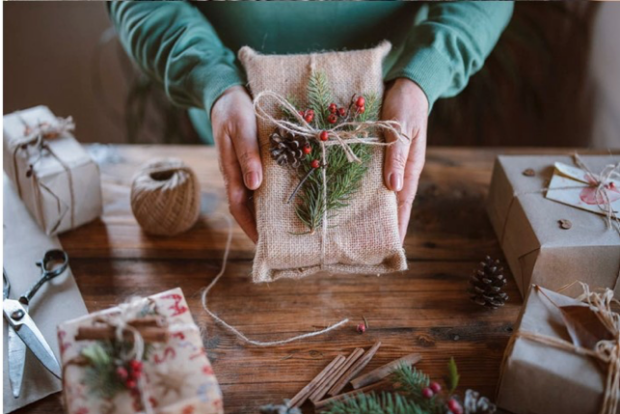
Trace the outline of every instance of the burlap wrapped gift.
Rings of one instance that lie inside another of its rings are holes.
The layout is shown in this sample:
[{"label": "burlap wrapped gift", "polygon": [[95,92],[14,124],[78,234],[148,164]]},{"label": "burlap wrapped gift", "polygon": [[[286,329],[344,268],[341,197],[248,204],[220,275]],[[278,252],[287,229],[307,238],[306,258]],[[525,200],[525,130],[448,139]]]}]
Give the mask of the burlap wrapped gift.
[{"label": "burlap wrapped gift", "polygon": [[[58,328],[58,337],[63,368],[63,397],[66,411],[71,414],[96,413],[123,414],[132,413],[177,414],[193,413],[220,414],[224,413],[222,394],[202,341],[200,330],[194,322],[181,289],[177,288],[131,302],[137,311],[136,315],[144,314],[146,310],[155,310],[155,315],[164,319],[169,335],[166,342],[146,343],[143,360],[143,371],[144,383],[139,394],[127,388],[117,389],[113,396],[102,395],[101,389],[92,389],[93,377],[90,365],[82,361],[84,350],[97,341],[89,340],[78,340],[80,329],[98,327],[105,324],[118,329],[118,320],[128,320],[129,314],[119,318],[121,308],[115,307],[63,323]],[[105,381],[101,380],[100,388],[104,388]],[[148,408],[141,401],[148,401]]]},{"label": "burlap wrapped gift", "polygon": [[4,116],[3,137],[3,150],[4,170],[14,184],[20,197],[41,228],[49,235],[61,233],[91,221],[100,216],[102,211],[102,199],[99,168],[71,133],[73,123],[71,119],[57,118],[46,106],[38,106],[29,109],[9,114]]},{"label": "burlap wrapped gift", "polygon": [[[620,294],[618,278],[620,270],[620,234],[606,224],[604,216],[554,201],[545,197],[545,189],[553,173],[556,161],[573,166],[573,158],[568,156],[501,156],[496,159],[487,205],[488,213],[516,282],[524,297],[530,284],[537,284],[553,290],[557,290],[576,281],[582,281],[592,286],[607,287]],[[584,163],[594,172],[598,172],[607,164],[620,162],[620,156],[580,156]],[[568,220],[570,227],[563,225],[559,220]]]},{"label": "burlap wrapped gift", "polygon": [[533,287],[521,312],[516,330],[508,346],[502,367],[500,382],[498,388],[497,405],[503,409],[515,414],[549,414],[562,413],[579,414],[620,413],[620,409],[613,409],[613,404],[603,410],[608,371],[608,365],[595,357],[581,354],[567,345],[572,344],[570,337],[560,311],[553,303],[559,306],[570,305],[583,305],[583,303],[564,295],[540,288]]},{"label": "burlap wrapped gift", "polygon": [[[321,230],[311,234],[299,234],[307,231],[296,216],[294,205],[285,203],[299,180],[297,176],[276,163],[269,155],[269,137],[274,129],[274,124],[258,118],[258,127],[260,148],[264,171],[264,181],[254,197],[259,237],[253,271],[254,282],[266,282],[282,278],[299,278],[324,270],[337,273],[377,274],[407,269],[407,263],[398,232],[397,204],[395,194],[384,186],[382,175],[384,148],[374,147],[369,167],[360,189],[349,201],[349,205],[330,218],[325,241],[325,256],[321,267],[322,238]],[[302,103],[306,100],[306,89],[310,75],[316,71],[326,74],[335,102],[346,105],[354,94],[373,94],[383,96],[382,61],[392,46],[386,41],[374,48],[368,50],[297,55],[261,55],[246,46],[240,50],[239,57],[246,70],[251,91],[254,96],[264,91],[271,91],[286,98],[291,97]],[[266,111],[273,117],[282,117],[280,107],[275,103],[266,103]]]}]

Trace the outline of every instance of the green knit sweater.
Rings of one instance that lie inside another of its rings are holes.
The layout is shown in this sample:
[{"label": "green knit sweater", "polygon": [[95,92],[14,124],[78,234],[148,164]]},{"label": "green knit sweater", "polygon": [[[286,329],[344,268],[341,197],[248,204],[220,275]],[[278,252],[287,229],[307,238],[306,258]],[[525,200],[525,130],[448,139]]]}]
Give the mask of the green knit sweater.
[{"label": "green knit sweater", "polygon": [[239,48],[246,45],[266,54],[305,53],[324,50],[360,49],[370,47],[385,39],[392,41],[393,49],[384,62],[385,81],[401,77],[410,79],[420,86],[429,100],[429,108],[438,98],[454,96],[465,87],[470,77],[480,69],[511,17],[513,6],[512,2],[452,2],[346,1],[232,2],[122,1],[108,3],[109,12],[126,51],[146,73],[161,84],[171,101],[179,105],[191,108],[190,114],[198,132],[207,141],[212,140],[208,116],[214,102],[228,87],[245,84],[245,75],[236,57]]}]

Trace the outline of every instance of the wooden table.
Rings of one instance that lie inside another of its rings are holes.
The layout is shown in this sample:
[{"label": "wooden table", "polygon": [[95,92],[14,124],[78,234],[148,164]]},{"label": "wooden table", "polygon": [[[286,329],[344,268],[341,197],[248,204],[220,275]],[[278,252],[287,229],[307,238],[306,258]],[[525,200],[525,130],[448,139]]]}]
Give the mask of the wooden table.
[{"label": "wooden table", "polygon": [[[253,285],[250,276],[254,246],[236,224],[228,272],[212,291],[209,304],[219,315],[251,337],[260,340],[274,340],[314,330],[348,317],[351,324],[328,335],[275,348],[258,348],[242,344],[205,314],[200,305],[199,293],[220,270],[228,229],[226,221],[216,215],[228,211],[214,149],[205,147],[111,146],[100,156],[105,208],[100,220],[63,235],[60,241],[71,257],[71,266],[89,311],[105,309],[132,295],[147,295],[180,286],[187,297],[195,320],[204,330],[204,341],[222,389],[227,413],[257,413],[259,406],[292,397],[338,353],[349,352],[356,347],[368,347],[380,339],[383,344],[367,370],[412,352],[422,353],[423,361],[417,365],[434,379],[443,379],[449,357],[455,356],[461,375],[461,391],[471,387],[493,398],[503,352],[522,304],[516,285],[510,282],[507,289],[510,299],[506,306],[495,311],[489,311],[470,302],[466,290],[471,272],[486,255],[504,258],[487,216],[484,206],[495,156],[500,153],[573,153],[568,150],[517,150],[430,148],[405,243],[410,271],[382,276],[339,275],[295,281],[284,280],[269,284]],[[177,156],[195,169],[202,184],[204,213],[195,228],[183,235],[171,238],[150,237],[142,233],[130,211],[129,198],[131,178],[141,163],[159,156]],[[58,396],[52,396],[21,411],[31,413],[62,412]],[[356,334],[355,327],[365,315],[371,328],[363,335]],[[313,412],[310,405],[304,412]]]}]

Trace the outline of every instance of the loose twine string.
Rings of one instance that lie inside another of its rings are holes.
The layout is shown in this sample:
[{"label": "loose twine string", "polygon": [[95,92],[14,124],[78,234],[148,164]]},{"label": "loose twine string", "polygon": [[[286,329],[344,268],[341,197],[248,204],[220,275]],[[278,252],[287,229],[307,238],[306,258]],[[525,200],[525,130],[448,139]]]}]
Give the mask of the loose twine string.
[{"label": "loose twine string", "polygon": [[[402,140],[411,140],[404,132],[400,123],[393,120],[365,121],[350,121],[344,122],[328,130],[318,129],[314,127],[299,114],[296,108],[280,95],[272,91],[267,90],[260,93],[255,97],[253,104],[257,116],[263,120],[289,133],[311,139],[315,139],[321,144],[321,164],[323,211],[322,227],[321,231],[320,268],[325,269],[326,246],[328,225],[327,204],[327,179],[326,168],[328,148],[336,145],[342,148],[349,162],[362,162],[349,145],[355,144],[388,147]],[[296,119],[298,123],[292,122],[285,119],[278,119],[271,115],[263,106],[263,101],[269,98]],[[397,139],[390,142],[385,142],[378,136],[371,136],[374,131],[392,132]],[[328,134],[328,141],[321,141],[320,136],[325,130]]]},{"label": "loose twine string", "polygon": [[259,341],[250,339],[238,329],[225,321],[208,308],[208,304],[207,297],[209,293],[223,275],[224,275],[230,251],[233,233],[233,225],[231,219],[226,215],[222,215],[228,225],[228,235],[223,257],[222,266],[219,272],[207,287],[202,291],[201,298],[202,305],[204,310],[208,314],[218,323],[224,327],[230,332],[246,343],[257,346],[262,347],[276,346],[286,344],[295,341],[325,334],[340,327],[349,322],[348,317],[339,322],[321,330],[304,334],[281,340],[273,341]]},{"label": "loose twine string", "polygon": [[[125,342],[124,332],[129,332],[132,336],[132,346],[128,349],[122,351],[121,359],[124,361],[133,360],[143,361],[145,347],[145,342],[139,331],[128,323],[139,315],[149,298],[134,297],[129,302],[118,305],[119,311],[101,318],[97,318],[94,322],[102,323],[114,328],[115,332],[116,340],[120,342]],[[136,390],[138,391],[142,405],[146,414],[154,414],[154,408],[150,401],[148,388],[144,376],[140,376],[137,380]],[[63,388],[66,388],[66,371],[69,366],[88,366],[89,362],[84,356],[79,355],[67,361],[63,366],[62,373]],[[65,408],[69,410],[67,394],[66,391],[63,395]]]},{"label": "loose twine string", "polygon": [[[601,322],[613,335],[613,340],[599,340],[593,349],[584,348],[562,339],[527,331],[518,331],[510,338],[505,355],[506,359],[511,352],[517,339],[523,338],[560,349],[595,358],[607,365],[607,374],[605,385],[603,403],[600,410],[600,414],[615,414],[619,403],[620,395],[620,315],[610,309],[612,303],[620,305],[620,302],[613,297],[613,291],[607,289],[602,293],[592,292],[587,284],[579,282],[584,292],[576,299],[584,302],[590,306],[597,317]],[[506,367],[506,360],[501,366]]]},{"label": "loose twine string", "polygon": [[[72,172],[66,163],[59,157],[55,153],[45,142],[48,139],[53,139],[71,132],[75,129],[75,124],[72,117],[65,118],[57,117],[55,123],[40,122],[34,126],[29,125],[21,114],[17,113],[18,118],[25,128],[24,136],[10,140],[10,144],[13,148],[13,165],[16,184],[19,196],[22,197],[21,181],[19,178],[19,170],[17,160],[17,154],[20,149],[27,151],[28,146],[32,145],[37,151],[37,158],[31,163],[31,169],[43,156],[43,150],[46,149],[49,153],[61,166],[67,174],[68,180],[70,199],[70,215],[71,227],[74,227],[74,196]],[[45,229],[45,216],[43,213],[42,200],[40,187],[43,187],[55,198],[59,211],[61,202],[58,196],[47,187],[40,182],[35,173],[32,176],[36,185],[33,187],[39,190],[38,196],[35,196],[37,211],[41,220],[42,225]],[[60,224],[62,220],[62,215],[51,228],[52,234]]]}]

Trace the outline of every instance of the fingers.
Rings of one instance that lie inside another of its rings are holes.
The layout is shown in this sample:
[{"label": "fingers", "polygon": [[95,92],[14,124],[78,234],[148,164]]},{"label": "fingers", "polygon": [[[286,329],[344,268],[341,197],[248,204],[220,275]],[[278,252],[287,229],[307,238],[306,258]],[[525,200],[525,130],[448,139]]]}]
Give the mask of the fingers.
[{"label": "fingers", "polygon": [[404,184],[402,190],[397,193],[399,226],[399,234],[403,243],[406,235],[411,213],[412,207],[418,187],[420,176],[424,166],[426,147],[426,138],[424,130],[419,130],[411,144],[410,149],[406,163],[404,173]]},{"label": "fingers", "polygon": [[[385,135],[387,142],[396,142],[386,148],[385,154],[384,175],[384,181],[387,188],[397,192],[402,190],[404,183],[404,176],[411,145],[411,141],[407,139],[403,139],[392,131],[388,131]],[[404,131],[408,131],[405,122],[397,120],[401,125]]]},{"label": "fingers", "polygon": [[242,229],[252,241],[257,242],[258,236],[252,201],[250,197],[251,192],[246,187],[243,180],[242,169],[231,140],[228,136],[216,137],[216,145],[218,146],[219,162],[220,167],[225,183],[229,204],[229,210]]},{"label": "fingers", "polygon": [[251,190],[256,190],[260,185],[262,181],[262,166],[259,151],[257,136],[256,118],[254,117],[252,112],[248,119],[237,120],[235,124],[229,128],[229,135],[231,138],[235,153],[243,175],[243,181],[246,187]]}]

